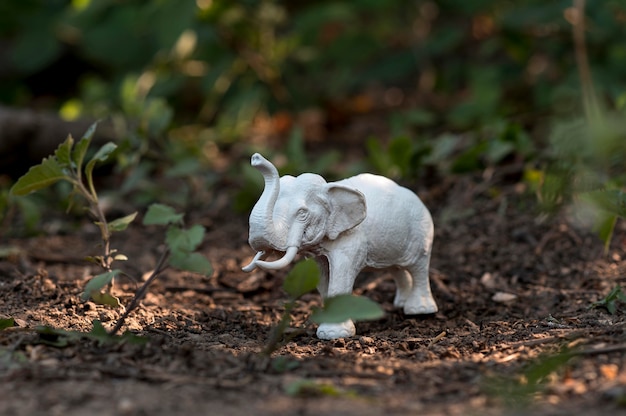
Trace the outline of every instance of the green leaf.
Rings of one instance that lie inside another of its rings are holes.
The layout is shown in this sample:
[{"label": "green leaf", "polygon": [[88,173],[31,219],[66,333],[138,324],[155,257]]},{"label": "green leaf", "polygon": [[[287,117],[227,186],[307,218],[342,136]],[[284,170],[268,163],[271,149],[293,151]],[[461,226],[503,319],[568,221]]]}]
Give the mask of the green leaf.
[{"label": "green leaf", "polygon": [[155,203],[150,206],[144,217],[143,222],[144,225],[166,225],[172,223],[181,223],[183,218],[184,214],[180,214],[175,211],[172,207],[162,204]]},{"label": "green leaf", "polygon": [[377,172],[384,174],[389,170],[391,163],[388,155],[385,149],[382,147],[381,142],[378,138],[374,137],[367,138],[366,145],[368,157],[368,160],[372,165]]},{"label": "green leaf", "polygon": [[612,315],[614,315],[616,312],[617,308],[615,302],[616,301],[610,301],[606,303],[605,306],[608,312]]},{"label": "green leaf", "polygon": [[[12,66],[18,73],[27,74],[33,74],[47,67],[56,61],[62,53],[63,49],[60,39],[56,36],[51,36],[52,25],[51,24],[54,15],[49,9],[45,9],[40,12],[42,17],[47,13],[49,18],[45,22],[40,19],[24,19],[23,22],[22,30],[16,32],[12,40],[11,48],[6,56],[9,60],[8,64]],[[23,18],[27,16],[24,12],[19,13],[17,8],[12,12],[10,8],[8,12],[4,3],[2,11],[3,15],[2,20],[3,26],[7,25],[7,21],[4,15],[9,14],[19,14]]]},{"label": "green leaf", "polygon": [[566,348],[564,348],[558,353],[553,355],[549,355],[545,357],[541,357],[524,372],[527,381],[529,385],[536,385],[545,381],[548,376],[552,373],[563,367],[569,360],[576,355]]},{"label": "green leaf", "polygon": [[99,291],[92,291],[90,294],[91,299],[97,304],[103,305],[110,306],[114,308],[118,308],[122,306],[120,300],[115,296],[109,293],[103,293]]},{"label": "green leaf", "polygon": [[514,144],[508,141],[500,140],[496,140],[490,140],[486,148],[485,155],[488,161],[494,164],[501,162],[504,158],[515,151],[515,148]]},{"label": "green leaf", "polygon": [[90,126],[84,134],[80,141],[75,145],[72,154],[72,159],[75,165],[77,170],[80,171],[84,160],[85,155],[90,144],[93,136],[95,132],[98,122],[95,122]]},{"label": "green leaf", "polygon": [[140,345],[144,345],[148,343],[149,339],[145,337],[134,334],[127,330],[120,336],[113,337],[109,336],[109,340],[116,342],[125,342],[131,344]]},{"label": "green leaf", "polygon": [[604,252],[608,254],[609,247],[613,234],[614,229],[617,221],[617,216],[610,214],[605,214],[603,217],[596,220],[595,228],[596,228],[599,238],[603,241],[604,247]]},{"label": "green leaf", "polygon": [[626,301],[626,294],[622,290],[621,286],[619,285],[613,288],[604,298],[598,301],[592,303],[589,308],[595,308],[602,307],[606,309],[612,315],[616,313],[617,309],[616,301],[618,300],[622,302]]},{"label": "green leaf", "polygon": [[81,339],[89,339],[97,342],[101,345],[106,343],[125,342],[136,344],[145,344],[149,339],[135,335],[127,331],[121,336],[110,336],[99,320],[92,320],[93,327],[89,332],[75,331],[70,331],[61,329],[57,329],[49,326],[42,326],[35,328],[40,337],[40,342],[57,347],[65,347],[71,343]]},{"label": "green leaf", "polygon": [[71,168],[71,151],[74,141],[71,135],[68,135],[67,139],[57,148],[54,155],[62,169]]},{"label": "green leaf", "polygon": [[311,259],[306,259],[296,264],[286,277],[282,287],[292,299],[297,299],[303,295],[315,289],[319,281],[319,269],[316,262]]},{"label": "green leaf", "polygon": [[83,259],[86,261],[94,264],[101,265],[103,260],[103,256],[87,256]]},{"label": "green leaf", "polygon": [[201,253],[192,253],[177,251],[172,253],[169,264],[178,269],[201,274],[208,277],[213,271],[211,263]]},{"label": "green leaf", "polygon": [[402,174],[406,174],[410,166],[413,144],[410,138],[406,136],[399,136],[393,138],[389,144],[388,149],[389,157],[393,164],[398,168]]},{"label": "green leaf", "polygon": [[69,180],[69,177],[64,173],[62,168],[58,161],[54,157],[44,158],[41,164],[31,167],[28,172],[18,179],[11,189],[11,194],[21,196],[26,195],[30,193],[47,187],[61,180]]},{"label": "green leaf", "polygon": [[81,337],[74,335],[73,331],[67,331],[59,329],[54,328],[49,326],[36,326],[36,331],[39,336],[38,342],[56,347],[61,348],[68,346],[71,340],[75,340]]},{"label": "green leaf", "polygon": [[93,320],[92,323],[93,327],[91,331],[90,330],[89,335],[96,337],[101,337],[105,336],[108,337],[108,334],[106,330],[102,324],[100,320]]},{"label": "green leaf", "polygon": [[85,301],[92,297],[92,292],[99,292],[102,288],[110,283],[116,275],[120,273],[120,269],[116,269],[111,271],[103,273],[93,277],[86,285],[84,291],[81,295],[81,299]]},{"label": "green leaf", "polygon": [[108,227],[109,231],[122,231],[126,229],[130,223],[134,220],[137,215],[137,212],[135,212],[131,214],[115,220],[108,223]]},{"label": "green leaf", "polygon": [[300,366],[299,362],[293,359],[283,356],[277,356],[272,360],[271,365],[272,370],[278,373],[284,373],[288,371],[294,370]]},{"label": "green leaf", "polygon": [[111,153],[117,148],[116,144],[112,142],[108,142],[100,148],[92,158],[89,163],[103,162],[107,160]]},{"label": "green leaf", "polygon": [[4,330],[4,329],[13,327],[15,323],[14,318],[2,318],[4,319],[0,319],[0,330]]},{"label": "green leaf", "polygon": [[92,172],[97,162],[102,162],[106,161],[113,151],[117,148],[116,144],[112,142],[108,142],[100,148],[92,158],[87,164],[85,168],[85,173],[87,177],[91,177]]},{"label": "green leaf", "polygon": [[185,252],[193,252],[203,240],[205,231],[203,226],[197,224],[185,230],[175,226],[170,226],[166,233],[166,242],[172,252],[180,251]]},{"label": "green leaf", "polygon": [[626,217],[626,193],[620,189],[607,189],[603,190],[598,190],[584,193],[580,195],[581,199],[590,201],[600,208],[612,214],[622,217]]},{"label": "green leaf", "polygon": [[350,319],[357,321],[380,319],[385,314],[382,309],[376,302],[364,297],[347,294],[333,297],[326,299],[324,307],[316,309],[310,318],[317,323],[340,323]]},{"label": "green leaf", "polygon": [[341,396],[343,393],[336,387],[331,384],[322,383],[312,380],[303,379],[301,380],[297,380],[285,386],[285,391],[289,396],[308,397],[314,397],[325,396],[334,397]]}]

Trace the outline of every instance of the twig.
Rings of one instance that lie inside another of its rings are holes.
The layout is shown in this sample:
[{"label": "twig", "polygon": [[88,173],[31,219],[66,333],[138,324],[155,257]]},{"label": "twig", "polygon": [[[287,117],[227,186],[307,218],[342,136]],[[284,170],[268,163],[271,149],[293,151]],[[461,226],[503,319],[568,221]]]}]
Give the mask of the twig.
[{"label": "twig", "polygon": [[114,336],[121,328],[124,324],[125,320],[129,315],[138,305],[145,295],[149,286],[167,267],[167,261],[170,253],[169,248],[164,251],[151,275],[141,287],[137,291],[134,297],[124,313],[119,319],[115,326],[109,333],[109,335]]},{"label": "twig", "polygon": [[525,347],[540,345],[542,344],[560,342],[570,340],[579,336],[581,336],[585,333],[583,331],[579,331],[571,334],[557,336],[553,336],[542,338],[538,338],[527,340],[525,340],[507,344],[504,348],[517,348],[521,346],[527,346]]},{"label": "twig", "polygon": [[438,342],[442,339],[447,335],[447,331],[443,331],[434,338],[432,339],[428,345],[428,348],[431,348],[434,344]]},{"label": "twig", "polygon": [[572,354],[577,355],[593,355],[610,353],[626,351],[626,344],[620,344],[618,345],[609,346],[605,347],[591,348],[584,349],[577,351],[572,351]]}]

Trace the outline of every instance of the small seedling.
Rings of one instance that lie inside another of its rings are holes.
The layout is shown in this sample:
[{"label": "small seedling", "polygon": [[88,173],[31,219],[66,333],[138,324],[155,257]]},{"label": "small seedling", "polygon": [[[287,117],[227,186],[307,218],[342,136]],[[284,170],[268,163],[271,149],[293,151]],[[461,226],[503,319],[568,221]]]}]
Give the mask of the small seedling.
[{"label": "small seedling", "polygon": [[607,296],[602,299],[591,304],[589,308],[605,308],[613,316],[617,311],[617,301],[626,302],[626,294],[622,290],[621,286],[618,285],[611,290]]},{"label": "small seedling", "polygon": [[195,225],[187,229],[180,228],[183,222],[183,215],[178,213],[171,207],[161,204],[152,204],[143,219],[143,225],[167,225],[166,238],[166,249],[160,258],[156,266],[147,280],[137,291],[133,299],[109,334],[114,335],[119,331],[132,310],[136,308],[145,295],[150,284],[170,265],[182,270],[185,270],[205,275],[211,274],[212,267],[209,261],[203,256],[195,251],[203,240],[205,231],[203,226]]},{"label": "small seedling", "polygon": [[535,360],[514,377],[492,377],[487,379],[484,385],[485,391],[493,396],[501,398],[505,404],[511,407],[527,407],[535,396],[544,392],[550,375],[564,368],[577,353],[564,346],[560,351],[554,354],[547,354]]},{"label": "small seedling", "polygon": [[[115,307],[120,306],[119,300],[110,293],[113,279],[123,272],[112,267],[114,262],[128,260],[127,256],[110,247],[111,233],[124,231],[137,216],[137,212],[108,222],[101,206],[94,184],[93,171],[97,163],[106,161],[116,148],[115,144],[110,142],[101,147],[88,162],[83,164],[97,124],[93,124],[76,145],[71,135],[58,147],[54,154],[43,160],[41,164],[34,166],[14,184],[10,193],[20,196],[45,188],[59,181],[69,182],[73,187],[73,193],[82,196],[87,202],[87,208],[101,232],[103,251],[101,255],[86,257],[87,260],[100,266],[104,271],[91,279],[86,286],[81,298],[85,300],[91,299],[98,303]],[[145,295],[150,284],[170,265],[177,268],[207,275],[211,273],[211,265],[207,259],[195,251],[203,240],[205,230],[201,225],[195,225],[187,229],[182,228],[183,222],[183,214],[176,213],[173,208],[160,204],[150,206],[143,220],[143,225],[162,225],[167,226],[165,241],[166,247],[151,275],[137,291],[133,299],[108,336],[114,336],[121,328],[126,318]],[[98,336],[102,335],[102,325],[94,321],[93,331]]]},{"label": "small seedling", "polygon": [[[316,263],[311,258],[297,263],[287,276],[283,284],[283,288],[290,298],[285,304],[285,309],[277,326],[273,329],[267,344],[263,351],[263,355],[269,355],[278,348],[291,321],[291,313],[299,298],[315,289],[319,281],[319,270]],[[384,313],[381,307],[376,303],[364,297],[347,294],[325,299],[323,308],[314,308],[310,319],[318,324],[325,323],[339,323],[351,319],[355,321],[373,320],[382,317]]]},{"label": "small seedling", "polygon": [[102,146],[85,165],[85,160],[97,123],[94,123],[76,144],[71,135],[57,148],[53,155],[43,159],[42,163],[31,167],[27,173],[18,179],[11,189],[13,195],[22,196],[48,187],[60,181],[67,181],[73,186],[72,194],[82,196],[87,201],[87,210],[100,230],[103,249],[102,255],[88,257],[87,260],[97,264],[105,271],[101,274],[95,276],[86,288],[83,299],[93,298],[94,301],[115,307],[120,306],[119,301],[107,291],[103,293],[101,289],[105,287],[110,287],[113,280],[120,271],[111,267],[115,261],[123,261],[128,258],[110,247],[110,240],[112,233],[125,230],[136,217],[136,212],[109,222],[102,209],[94,184],[93,172],[97,163],[105,162],[118,147],[113,143],[109,142]]},{"label": "small seedling", "polygon": [[291,313],[295,306],[298,299],[305,294],[315,289],[319,281],[317,265],[311,260],[305,260],[295,265],[283,282],[283,288],[289,297],[285,305],[285,309],[277,326],[272,330],[268,341],[262,353],[268,356],[278,348],[283,337],[291,322]]},{"label": "small seedling", "polygon": [[99,320],[94,320],[92,329],[88,332],[76,331],[70,331],[44,326],[37,327],[36,331],[39,336],[39,342],[56,347],[66,347],[71,343],[81,339],[86,339],[97,342],[100,345],[123,342],[142,345],[148,341],[147,338],[138,336],[127,331],[120,336],[115,336],[108,333]]}]

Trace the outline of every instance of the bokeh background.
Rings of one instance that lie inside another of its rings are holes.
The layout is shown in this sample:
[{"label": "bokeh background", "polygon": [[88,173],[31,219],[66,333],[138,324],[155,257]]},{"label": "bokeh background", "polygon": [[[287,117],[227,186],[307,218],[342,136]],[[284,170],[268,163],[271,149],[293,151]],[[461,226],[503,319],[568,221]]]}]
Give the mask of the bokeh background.
[{"label": "bokeh background", "polygon": [[[150,185],[150,178],[171,177],[204,180],[202,187],[217,183],[216,175],[228,175],[231,186],[239,190],[232,204],[244,212],[257,196],[246,197],[246,191],[259,188],[258,176],[246,166],[248,154],[258,150],[273,158],[284,174],[313,170],[332,178],[366,170],[425,186],[446,176],[512,165],[532,191],[541,188],[540,200],[548,207],[555,207],[572,195],[573,171],[591,179],[592,188],[623,189],[624,125],[618,122],[626,106],[626,3],[616,0],[587,3],[581,1],[423,0],[285,1],[263,0],[22,0],[0,2],[0,183],[5,190],[34,163],[52,151],[70,132],[79,137],[92,120],[102,119],[97,141],[114,140],[119,146],[113,170],[122,176],[117,189],[139,201],[166,199],[185,204],[193,193],[193,186],[177,188],[178,192],[159,192]],[[605,141],[589,129],[589,102],[594,102],[599,112],[613,120]],[[11,204],[8,192],[1,194],[3,211]],[[576,26],[584,36],[576,42]]]}]

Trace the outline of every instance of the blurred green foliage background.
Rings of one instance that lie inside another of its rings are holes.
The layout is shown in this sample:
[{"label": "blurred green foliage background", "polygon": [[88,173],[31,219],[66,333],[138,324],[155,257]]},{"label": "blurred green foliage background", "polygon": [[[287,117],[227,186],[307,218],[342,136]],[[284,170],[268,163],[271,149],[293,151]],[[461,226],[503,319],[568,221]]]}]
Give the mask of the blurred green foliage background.
[{"label": "blurred green foliage background", "polygon": [[[563,152],[563,125],[586,118],[572,27],[581,17],[572,1],[430,0],[277,1],[273,0],[16,0],[0,2],[0,101],[6,106],[52,110],[68,121],[79,118],[110,118],[127,143],[120,155],[120,165],[137,168],[125,184],[129,190],[156,166],[137,162],[152,152],[158,161],[170,160],[170,175],[194,174],[205,164],[222,171],[217,155],[224,149],[258,148],[284,155],[281,171],[317,170],[332,177],[340,165],[344,172],[368,169],[397,178],[420,178],[428,166],[435,166],[442,175],[470,171],[513,161],[526,164],[526,179],[538,185],[550,177],[549,206],[557,205],[571,185],[568,168],[579,168],[579,152]],[[591,82],[604,110],[623,114],[626,102],[626,3],[620,0],[589,2],[584,16],[586,52],[592,75]],[[363,160],[349,168],[338,150],[348,148]],[[612,180],[622,174],[619,158],[607,174]],[[314,161],[307,157],[307,149],[324,148]],[[610,136],[624,139],[621,127],[611,130]],[[253,182],[252,175],[239,165],[235,167]],[[605,187],[609,180],[600,180],[594,189]],[[614,189],[621,189],[623,181],[612,181]],[[608,168],[602,162],[592,170]]]},{"label": "blurred green foliage background", "polygon": [[[1,2],[0,9],[1,68],[0,97],[6,105],[55,108],[66,118],[81,116],[107,117],[118,111],[132,117],[142,112],[157,112],[166,125],[166,109],[170,109],[175,124],[200,123],[212,129],[219,140],[241,139],[258,113],[296,112],[311,108],[327,109],[376,86],[384,88],[382,105],[420,110],[425,114],[405,115],[406,123],[438,124],[442,128],[471,129],[505,117],[532,124],[538,117],[575,112],[581,101],[571,31],[572,7],[570,0],[513,2],[498,0],[387,1],[381,0],[330,1],[293,1],[251,0],[234,2],[221,0],[22,0]],[[617,0],[592,3],[587,9],[588,21],[587,41],[596,87],[608,99],[617,100],[626,88],[626,4]],[[353,111],[368,111],[377,104],[364,99],[351,103]]]}]

